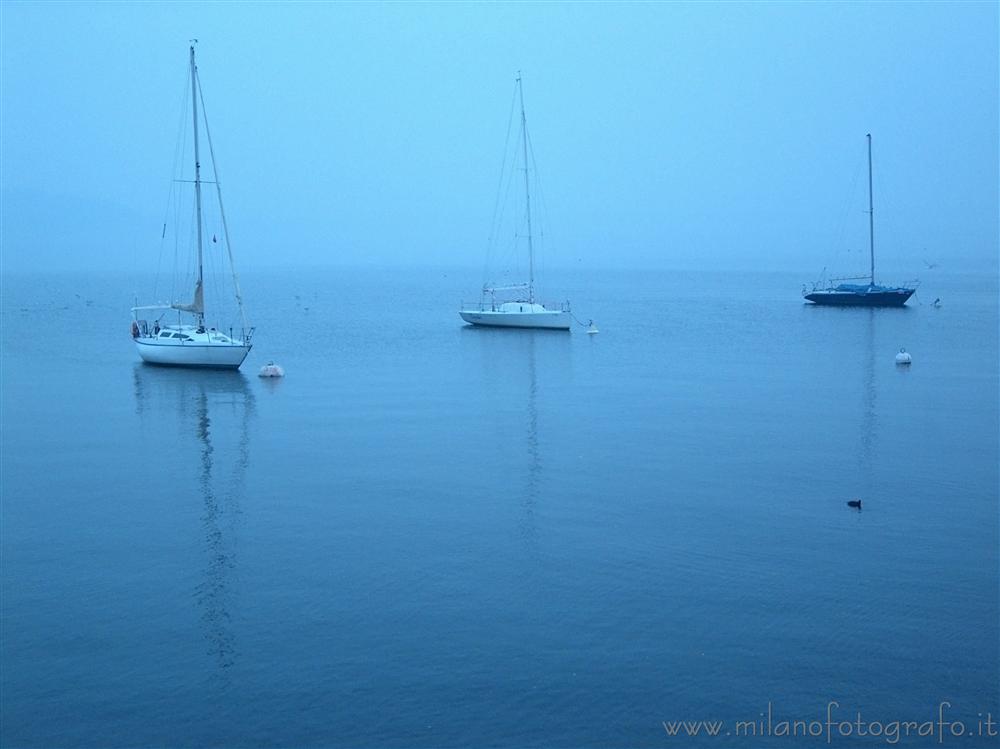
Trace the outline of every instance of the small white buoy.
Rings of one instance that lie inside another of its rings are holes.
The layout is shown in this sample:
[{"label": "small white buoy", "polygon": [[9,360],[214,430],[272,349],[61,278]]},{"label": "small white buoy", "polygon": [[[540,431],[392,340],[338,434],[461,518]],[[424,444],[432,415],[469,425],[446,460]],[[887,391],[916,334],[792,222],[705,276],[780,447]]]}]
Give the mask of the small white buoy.
[{"label": "small white buoy", "polygon": [[284,377],[284,369],[270,360],[265,366],[261,367],[259,373],[259,377]]},{"label": "small white buoy", "polygon": [[911,355],[906,352],[905,348],[901,348],[899,353],[895,357],[895,363],[898,365],[907,365],[911,364],[912,360]]},{"label": "small white buoy", "polygon": [[590,335],[597,334],[599,331],[595,324],[592,318],[589,322],[589,326],[586,332]]}]

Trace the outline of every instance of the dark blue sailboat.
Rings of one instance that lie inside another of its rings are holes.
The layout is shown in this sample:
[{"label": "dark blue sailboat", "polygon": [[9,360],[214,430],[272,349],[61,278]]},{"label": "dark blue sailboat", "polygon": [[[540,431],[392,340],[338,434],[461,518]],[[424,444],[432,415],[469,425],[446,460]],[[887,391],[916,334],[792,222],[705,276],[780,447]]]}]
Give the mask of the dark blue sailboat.
[{"label": "dark blue sailboat", "polygon": [[[873,202],[872,189],[871,135],[867,133],[868,145],[870,242],[870,276],[849,278],[832,279],[824,289],[815,283],[811,291],[803,290],[803,295],[806,300],[817,304],[833,306],[888,307],[902,307],[916,290],[915,286],[890,287],[875,283]],[[846,281],[865,281],[869,283],[842,283]]]}]

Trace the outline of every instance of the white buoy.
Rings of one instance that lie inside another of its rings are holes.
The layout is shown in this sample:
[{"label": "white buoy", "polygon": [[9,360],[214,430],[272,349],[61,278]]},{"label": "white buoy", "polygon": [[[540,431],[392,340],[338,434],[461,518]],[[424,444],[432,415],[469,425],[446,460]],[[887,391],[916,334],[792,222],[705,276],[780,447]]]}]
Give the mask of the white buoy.
[{"label": "white buoy", "polygon": [[895,357],[895,363],[898,365],[907,365],[911,364],[912,360],[911,355],[906,352],[905,348],[901,348],[899,353]]},{"label": "white buoy", "polygon": [[270,361],[259,370],[259,377],[266,378],[264,377],[272,378],[276,377],[279,378],[285,375],[283,368],[271,361]]},{"label": "white buoy", "polygon": [[593,320],[589,320],[589,326],[586,332],[590,335],[597,334],[599,331],[595,324]]}]

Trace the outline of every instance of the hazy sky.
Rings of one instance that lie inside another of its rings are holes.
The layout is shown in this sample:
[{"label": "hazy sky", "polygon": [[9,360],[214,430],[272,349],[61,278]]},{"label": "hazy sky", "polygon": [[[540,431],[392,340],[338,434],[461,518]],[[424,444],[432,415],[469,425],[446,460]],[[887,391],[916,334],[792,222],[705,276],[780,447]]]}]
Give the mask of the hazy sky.
[{"label": "hazy sky", "polygon": [[529,127],[547,199],[548,266],[820,269],[849,249],[861,260],[867,241],[864,180],[865,133],[874,134],[876,238],[881,268],[919,277],[927,259],[944,267],[996,269],[998,249],[998,3],[530,3],[508,4],[148,3],[6,2],[0,5],[2,37],[2,243],[4,268],[103,267],[128,271],[157,252],[187,72],[188,39],[197,36],[199,67],[223,183],[233,242],[241,268],[324,263],[482,264],[486,251],[515,73],[523,70]]}]

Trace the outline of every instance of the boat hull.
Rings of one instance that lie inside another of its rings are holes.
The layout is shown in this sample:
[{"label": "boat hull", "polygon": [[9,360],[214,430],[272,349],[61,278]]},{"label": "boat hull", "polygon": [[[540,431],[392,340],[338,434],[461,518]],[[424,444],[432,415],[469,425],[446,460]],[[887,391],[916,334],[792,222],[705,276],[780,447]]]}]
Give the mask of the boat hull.
[{"label": "boat hull", "polygon": [[817,291],[805,295],[806,300],[815,304],[827,306],[854,307],[903,307],[916,289],[898,289],[860,293],[852,292],[826,291]]},{"label": "boat hull", "polygon": [[216,345],[184,343],[159,343],[154,341],[138,339],[135,343],[139,355],[146,363],[163,366],[221,369],[239,369],[252,347],[252,344],[241,344]]},{"label": "boat hull", "polygon": [[569,312],[551,310],[526,312],[461,310],[460,315],[465,322],[475,325],[493,327],[546,329],[555,330],[569,330],[572,319]]}]

